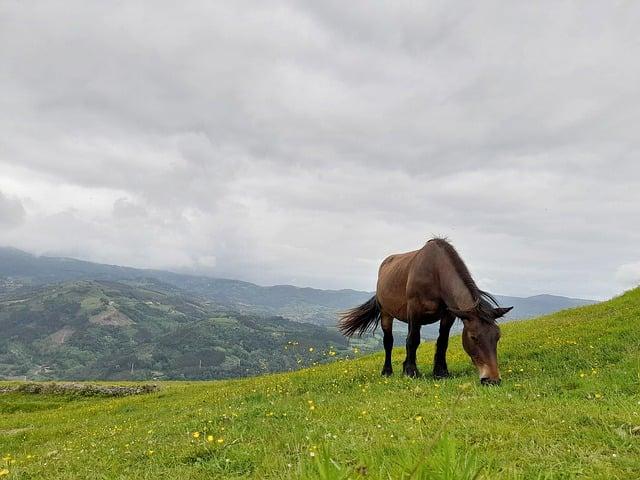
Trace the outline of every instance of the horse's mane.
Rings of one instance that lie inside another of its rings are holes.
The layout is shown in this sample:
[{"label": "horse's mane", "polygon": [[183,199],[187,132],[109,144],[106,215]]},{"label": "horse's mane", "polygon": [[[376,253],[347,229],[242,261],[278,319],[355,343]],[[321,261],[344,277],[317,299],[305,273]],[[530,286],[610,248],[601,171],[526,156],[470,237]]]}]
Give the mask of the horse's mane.
[{"label": "horse's mane", "polygon": [[435,237],[428,241],[435,243],[446,252],[453,265],[456,272],[470,292],[474,301],[476,302],[476,309],[480,318],[485,321],[495,323],[493,316],[493,305],[500,306],[494,296],[489,293],[478,288],[467,267],[458,253],[449,240],[445,238]]}]

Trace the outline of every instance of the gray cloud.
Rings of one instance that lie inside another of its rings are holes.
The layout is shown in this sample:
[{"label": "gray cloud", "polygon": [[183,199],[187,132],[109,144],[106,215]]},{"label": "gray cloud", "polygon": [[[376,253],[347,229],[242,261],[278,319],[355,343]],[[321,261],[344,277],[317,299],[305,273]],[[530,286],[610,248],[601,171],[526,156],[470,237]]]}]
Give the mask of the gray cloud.
[{"label": "gray cloud", "polygon": [[631,263],[622,265],[618,268],[616,272],[616,276],[619,281],[624,284],[631,285],[635,285],[640,284],[640,262]]},{"label": "gray cloud", "polygon": [[5,227],[15,227],[24,221],[25,211],[23,206],[19,199],[7,197],[0,190],[0,226]]},{"label": "gray cloud", "polygon": [[0,87],[4,93],[0,117],[0,213],[21,204],[25,212],[0,233],[0,242],[35,251],[141,266],[181,269],[242,278],[268,284],[284,282],[325,287],[373,288],[378,262],[389,253],[416,248],[433,233],[451,237],[484,287],[506,294],[556,293],[604,298],[638,282],[628,271],[640,260],[638,218],[640,166],[637,127],[640,122],[640,7],[632,3],[536,4],[460,4],[457,10],[447,2],[351,5],[335,2],[201,2],[119,5],[80,1],[69,4],[5,2],[0,7]]}]

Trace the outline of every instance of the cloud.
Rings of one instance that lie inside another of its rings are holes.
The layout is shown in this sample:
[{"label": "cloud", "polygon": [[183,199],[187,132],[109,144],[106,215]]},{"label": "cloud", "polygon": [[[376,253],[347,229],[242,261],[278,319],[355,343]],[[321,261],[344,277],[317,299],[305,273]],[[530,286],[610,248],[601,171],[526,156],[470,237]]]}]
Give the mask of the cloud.
[{"label": "cloud", "polygon": [[97,1],[31,4],[4,2],[0,16],[0,87],[4,93],[0,115],[0,189],[8,200],[23,205],[21,220],[0,233],[0,241],[30,250],[140,266],[189,270],[271,284],[287,282],[324,287],[373,289],[378,262],[390,253],[417,248],[433,233],[451,236],[475,274],[499,294],[556,293],[601,298],[617,293],[616,268],[637,260],[637,206],[640,202],[638,150],[640,55],[637,30],[640,8],[633,4],[537,5],[511,4],[492,7],[470,3],[456,10],[447,2],[351,5],[335,2],[235,2],[139,3],[113,7]]},{"label": "cloud", "polygon": [[616,273],[616,278],[620,284],[627,288],[632,287],[638,286],[640,283],[640,261],[622,265],[617,268]]},{"label": "cloud", "polygon": [[5,227],[15,227],[24,221],[25,214],[25,210],[20,200],[15,198],[7,197],[0,190],[0,226]]}]

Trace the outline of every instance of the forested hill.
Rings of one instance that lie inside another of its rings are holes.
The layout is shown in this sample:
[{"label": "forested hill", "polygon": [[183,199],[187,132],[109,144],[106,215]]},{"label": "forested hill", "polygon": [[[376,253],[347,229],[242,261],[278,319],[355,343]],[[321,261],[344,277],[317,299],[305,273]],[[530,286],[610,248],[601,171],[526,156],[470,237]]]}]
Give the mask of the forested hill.
[{"label": "forested hill", "polygon": [[230,312],[215,304],[191,297],[172,286],[156,281],[125,283],[100,280],[96,281],[77,281],[34,287],[23,287],[5,295],[0,302],[0,378],[61,379],[204,379],[236,377],[270,372],[291,370],[350,353],[346,340],[336,332],[310,324],[290,321],[279,317],[259,317]]}]

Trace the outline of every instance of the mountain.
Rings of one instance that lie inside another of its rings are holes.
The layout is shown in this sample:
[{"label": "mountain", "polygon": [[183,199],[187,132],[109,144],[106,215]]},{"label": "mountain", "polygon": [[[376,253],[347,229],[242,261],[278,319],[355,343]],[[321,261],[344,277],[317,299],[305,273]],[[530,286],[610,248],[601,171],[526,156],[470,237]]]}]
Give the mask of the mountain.
[{"label": "mountain", "polygon": [[517,297],[496,295],[496,298],[501,305],[515,306],[513,310],[508,317],[510,319],[521,319],[544,315],[561,310],[599,303],[593,300],[582,299],[546,294],[542,294],[528,297]]},{"label": "mountain", "polygon": [[0,299],[0,378],[125,380],[130,379],[204,379],[236,377],[276,371],[290,370],[352,352],[345,339],[335,331],[311,324],[290,321],[279,317],[258,317],[230,312],[223,307],[191,296],[173,286],[152,279],[144,281],[77,280],[48,285],[16,287]]},{"label": "mountain", "polygon": [[[362,303],[371,297],[374,293],[352,290],[325,290],[284,285],[266,287],[243,281],[182,274],[165,271],[140,269],[95,263],[66,258],[35,256],[13,248],[0,248],[0,293],[10,291],[25,285],[42,285],[65,281],[87,280],[138,281],[145,279],[154,279],[175,287],[205,301],[214,302],[245,314],[281,316],[294,320],[329,326],[335,326],[338,312]],[[520,319],[549,313],[568,308],[595,303],[594,301],[549,295],[539,295],[527,298],[503,296],[496,296],[502,305],[514,305],[513,311],[509,314],[508,319]]]},{"label": "mountain", "polygon": [[[158,382],[159,392],[121,398],[87,397],[73,392],[39,395],[36,388],[23,387],[21,392],[0,393],[0,443],[7,479],[82,479],[107,478],[134,479],[366,479],[637,479],[640,466],[640,411],[639,402],[640,288],[610,301],[505,325],[498,350],[503,384],[484,388],[458,337],[451,340],[448,355],[450,379],[434,380],[430,375],[411,380],[399,374],[404,356],[402,341],[391,358],[397,373],[385,379],[379,376],[384,354],[379,353],[276,375],[211,382]],[[418,351],[418,363],[424,373],[430,371],[435,342],[424,342]],[[16,382],[0,384],[0,391],[16,388]]]}]

